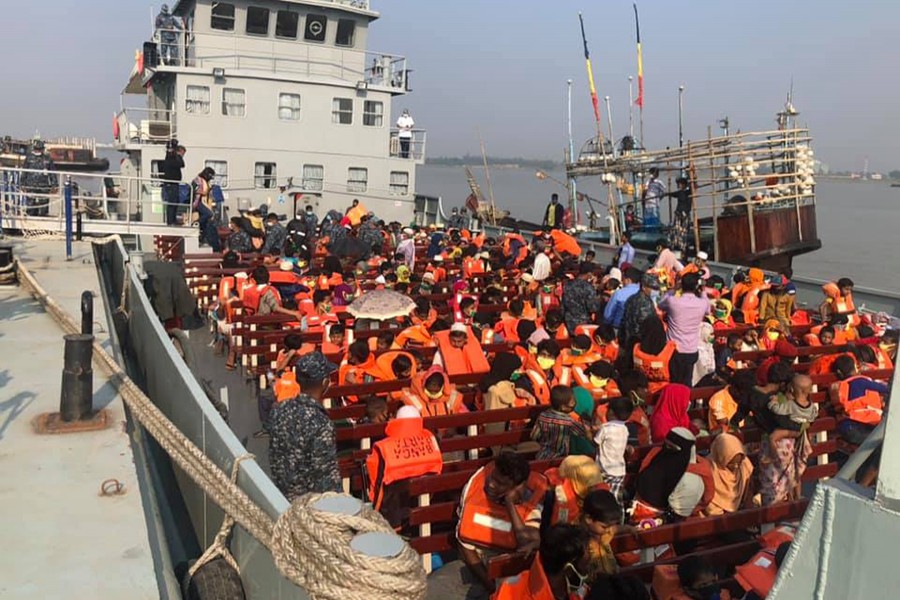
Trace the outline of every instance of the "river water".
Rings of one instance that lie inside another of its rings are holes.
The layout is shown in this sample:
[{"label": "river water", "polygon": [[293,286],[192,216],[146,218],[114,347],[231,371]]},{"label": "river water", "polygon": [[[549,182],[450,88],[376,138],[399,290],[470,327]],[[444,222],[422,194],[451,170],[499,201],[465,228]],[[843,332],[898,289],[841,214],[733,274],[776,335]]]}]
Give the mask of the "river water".
[{"label": "river water", "polygon": [[[817,218],[818,234],[824,246],[818,251],[797,257],[794,261],[794,274],[823,279],[831,279],[846,276],[862,287],[900,292],[900,271],[897,267],[897,247],[894,243],[900,236],[900,188],[891,188],[887,183],[826,180],[817,184]],[[518,168],[493,168],[490,174],[496,205],[525,220],[540,221],[550,194],[555,191],[565,196],[564,189],[548,179],[543,181],[536,178],[534,169]],[[442,197],[445,210],[462,205],[469,192],[463,168],[428,165],[419,168],[417,187],[419,193]],[[599,182],[579,185],[579,190],[593,197],[605,199],[605,192]],[[473,172],[481,185],[485,197],[489,197],[489,190],[482,168],[472,168]],[[550,172],[552,176],[562,181],[566,176],[561,172]]]}]

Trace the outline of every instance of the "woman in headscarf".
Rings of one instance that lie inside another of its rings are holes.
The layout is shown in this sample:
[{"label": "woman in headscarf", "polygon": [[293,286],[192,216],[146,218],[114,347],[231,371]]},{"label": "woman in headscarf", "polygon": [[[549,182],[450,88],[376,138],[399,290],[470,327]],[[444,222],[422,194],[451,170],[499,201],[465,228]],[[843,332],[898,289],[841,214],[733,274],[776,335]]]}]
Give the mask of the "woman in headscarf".
[{"label": "woman in headscarf", "polygon": [[563,459],[558,468],[550,468],[545,474],[551,486],[546,495],[543,506],[542,532],[557,524],[578,524],[584,499],[592,489],[606,489],[599,465],[592,457],[572,455]]},{"label": "woman in headscarf", "polygon": [[668,340],[662,321],[657,316],[653,316],[644,321],[640,329],[640,341],[631,349],[635,368],[645,373],[650,384],[650,392],[655,393],[671,381],[669,362],[675,353],[676,347],[675,343]]},{"label": "woman in headscarf", "polygon": [[706,515],[718,515],[738,511],[745,503],[750,487],[753,466],[747,455],[742,442],[734,435],[727,433],[722,433],[716,437],[711,446],[710,459],[715,487],[715,494],[712,501],[705,511]]},{"label": "woman in headscarf", "polygon": [[652,443],[658,443],[664,441],[672,429],[679,427],[690,429],[691,425],[688,411],[690,404],[690,388],[680,384],[670,384],[663,389],[657,402],[650,420]]},{"label": "woman in headscarf", "polygon": [[709,375],[715,373],[716,367],[714,342],[715,336],[713,325],[706,321],[700,325],[698,352],[698,359],[694,366],[692,380],[692,385],[697,386],[699,382]]},{"label": "woman in headscarf", "polygon": [[634,509],[634,519],[638,522],[643,519],[661,517],[670,508],[670,497],[687,471],[689,465],[696,460],[695,441],[694,435],[687,429],[677,426],[665,436],[663,447],[650,452],[642,463],[637,479]]}]

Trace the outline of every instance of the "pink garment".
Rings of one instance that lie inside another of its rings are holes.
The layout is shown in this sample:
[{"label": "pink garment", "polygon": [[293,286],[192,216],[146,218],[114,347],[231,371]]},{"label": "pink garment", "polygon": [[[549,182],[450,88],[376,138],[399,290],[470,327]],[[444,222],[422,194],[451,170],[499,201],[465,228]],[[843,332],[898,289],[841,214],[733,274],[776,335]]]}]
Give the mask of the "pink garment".
[{"label": "pink garment", "polygon": [[690,388],[681,384],[669,384],[663,389],[655,406],[650,420],[651,432],[651,439],[653,443],[659,443],[664,441],[668,433],[675,427],[683,427],[687,429],[692,429],[688,412],[690,404]]}]

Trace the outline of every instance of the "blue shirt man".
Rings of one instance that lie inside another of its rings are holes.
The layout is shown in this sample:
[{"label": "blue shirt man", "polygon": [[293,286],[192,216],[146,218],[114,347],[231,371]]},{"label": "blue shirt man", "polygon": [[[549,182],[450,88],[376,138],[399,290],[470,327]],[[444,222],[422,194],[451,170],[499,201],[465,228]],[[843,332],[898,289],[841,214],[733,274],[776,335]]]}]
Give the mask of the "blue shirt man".
[{"label": "blue shirt man", "polygon": [[621,325],[625,310],[625,302],[640,291],[641,272],[634,267],[627,269],[623,277],[623,282],[625,285],[614,293],[607,304],[604,310],[604,322],[618,329]]}]

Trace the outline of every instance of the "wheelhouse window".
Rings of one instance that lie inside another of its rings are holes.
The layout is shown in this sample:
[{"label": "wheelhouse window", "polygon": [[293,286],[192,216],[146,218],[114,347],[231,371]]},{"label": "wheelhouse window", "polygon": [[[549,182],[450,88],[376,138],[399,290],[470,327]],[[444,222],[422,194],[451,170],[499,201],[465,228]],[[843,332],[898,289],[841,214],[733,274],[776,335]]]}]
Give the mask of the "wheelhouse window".
[{"label": "wheelhouse window", "polygon": [[278,10],[276,18],[276,23],[275,36],[281,38],[296,39],[298,34],[299,18],[299,13],[283,10]]},{"label": "wheelhouse window", "polygon": [[188,85],[186,88],[185,111],[190,114],[209,114],[210,110],[210,88],[206,86]]},{"label": "wheelhouse window", "polygon": [[246,115],[246,102],[245,91],[241,89],[227,88],[223,88],[222,114],[226,116],[243,117]]},{"label": "wheelhouse window", "polygon": [[281,93],[279,96],[279,119],[284,120],[291,120],[295,121],[300,119],[301,113],[301,99],[300,95],[287,93]]},{"label": "wheelhouse window", "polygon": [[215,175],[211,182],[213,185],[217,185],[222,188],[228,188],[228,164],[226,161],[216,160],[206,160],[204,166],[214,169]]},{"label": "wheelhouse window", "polygon": [[368,170],[365,168],[349,167],[348,172],[347,191],[353,193],[362,193],[367,191],[368,177]]},{"label": "wheelhouse window", "polygon": [[324,166],[320,165],[306,164],[303,167],[303,188],[308,191],[322,191],[324,188]]},{"label": "wheelhouse window", "polygon": [[390,174],[390,193],[394,195],[409,195],[409,172],[392,171]]},{"label": "wheelhouse window", "polygon": [[384,109],[383,102],[377,101],[368,101],[364,101],[363,125],[373,127],[383,127]]},{"label": "wheelhouse window", "polygon": [[311,14],[306,17],[306,24],[304,34],[305,41],[323,42],[325,41],[327,25],[327,17],[323,15],[317,15]]},{"label": "wheelhouse window", "polygon": [[276,187],[277,176],[275,163],[265,162],[255,162],[254,184],[257,189],[272,189]]},{"label": "wheelhouse window", "polygon": [[216,30],[233,31],[235,27],[235,8],[234,4],[219,2],[213,2],[212,6],[211,21],[211,28]]},{"label": "wheelhouse window", "polygon": [[353,99],[349,98],[333,98],[333,104],[332,119],[333,123],[351,125],[353,118]]},{"label": "wheelhouse window", "polygon": [[335,44],[338,46],[347,47],[351,47],[354,45],[355,31],[355,21],[350,19],[340,19],[338,20]]},{"label": "wheelhouse window", "polygon": [[246,29],[246,34],[257,35],[268,35],[269,21],[269,9],[260,7],[251,6],[247,8]]}]

